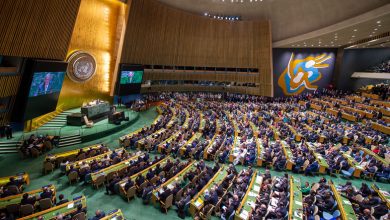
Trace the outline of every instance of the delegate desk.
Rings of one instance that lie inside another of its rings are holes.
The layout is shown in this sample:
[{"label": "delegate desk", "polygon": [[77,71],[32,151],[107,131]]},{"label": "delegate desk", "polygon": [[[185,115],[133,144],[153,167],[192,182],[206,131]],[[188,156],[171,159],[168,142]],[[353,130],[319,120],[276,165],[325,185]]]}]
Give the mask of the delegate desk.
[{"label": "delegate desk", "polygon": [[214,176],[202,190],[196,195],[192,198],[189,209],[190,214],[193,216],[197,213],[203,208],[204,204],[204,192],[207,188],[210,192],[210,189],[216,184],[219,186],[225,178],[227,176],[227,172],[225,168],[222,166]]},{"label": "delegate desk", "polygon": [[370,103],[370,104],[377,105],[385,107],[390,107],[390,102],[388,101],[371,100]]},{"label": "delegate desk", "polygon": [[60,213],[64,216],[68,215],[76,211],[79,204],[81,204],[83,208],[87,207],[86,199],[83,195],[81,197],[73,199],[73,201],[70,201],[61,205],[52,207],[52,208],[39,212],[37,212],[28,216],[21,218],[19,218],[20,220],[37,219],[41,217],[45,220],[49,220],[53,219],[54,220]]},{"label": "delegate desk", "polygon": [[282,149],[285,155],[287,163],[286,168],[288,170],[292,170],[293,165],[295,165],[294,161],[293,160],[293,155],[289,146],[288,147],[285,141],[281,141],[281,143]]},{"label": "delegate desk", "polygon": [[[19,194],[15,195],[7,196],[9,197],[0,198],[0,210],[5,209],[8,205],[19,204],[20,204],[24,194],[26,193],[31,197],[39,198],[40,195],[43,191],[43,186],[42,188],[35,190]],[[49,185],[46,187],[48,187],[53,191],[53,195],[55,196],[56,190],[54,185]],[[38,202],[38,199],[37,200]]]},{"label": "delegate desk", "polygon": [[10,182],[10,178],[13,177],[16,179],[14,180],[22,181],[22,182],[27,184],[28,186],[30,182],[30,181],[28,173],[22,172],[24,173],[20,173],[13,176],[0,177],[0,187],[5,185]]},{"label": "delegate desk", "polygon": [[115,210],[111,211],[104,217],[99,219],[102,220],[122,220],[126,218],[123,215],[123,214],[120,209]]},{"label": "delegate desk", "polygon": [[351,202],[346,198],[342,198],[332,182],[329,182],[329,184],[334,195],[334,197],[337,202],[338,207],[340,212],[341,218],[343,220],[357,220],[358,218],[355,213]]},{"label": "delegate desk", "polygon": [[71,160],[72,157],[72,160],[76,159],[76,156],[79,152],[81,150],[84,152],[88,151],[89,149],[96,150],[100,149],[101,144],[97,144],[95,145],[94,145],[86,147],[80,149],[76,149],[60,153],[54,154],[48,154],[45,159],[45,161],[49,159],[50,161],[55,163],[58,164],[62,162],[62,161]]},{"label": "delegate desk", "polygon": [[377,185],[373,184],[372,187],[374,191],[378,193],[379,197],[381,198],[383,202],[386,202],[388,208],[390,209],[390,196],[389,192],[384,190],[380,189]]},{"label": "delegate desk", "polygon": [[372,125],[372,129],[379,131],[388,135],[390,135],[390,127],[380,124],[379,124],[375,122],[373,122]]},{"label": "delegate desk", "polygon": [[258,152],[257,157],[257,163],[256,161],[257,166],[261,167],[263,164],[263,148],[264,150],[263,145],[263,143],[261,139],[260,138],[256,138],[257,152]]},{"label": "delegate desk", "polygon": [[313,144],[313,143],[306,142],[306,144],[309,150],[315,158],[317,161],[320,167],[319,169],[319,173],[325,174],[327,169],[329,168],[329,164],[328,166],[326,159],[320,154],[316,152],[315,147]]},{"label": "delegate desk", "polygon": [[289,220],[302,220],[303,218],[303,208],[302,199],[301,182],[299,178],[295,178],[291,177],[290,182],[290,199],[289,212],[288,217],[289,215]]},{"label": "delegate desk", "polygon": [[235,213],[235,220],[247,220],[253,208],[255,207],[256,203],[256,197],[260,194],[262,182],[263,182],[263,178],[260,176],[258,176],[256,171],[252,174],[252,179],[249,186],[247,191],[238,208]]},{"label": "delegate desk", "polygon": [[379,95],[375,94],[373,94],[364,92],[363,91],[362,96],[376,100],[379,100]]},{"label": "delegate desk", "polygon": [[170,189],[173,189],[175,181],[176,182],[182,180],[185,174],[190,171],[194,171],[197,169],[195,165],[195,161],[194,161],[189,164],[182,170],[174,176],[165,182],[153,191],[152,196],[152,203],[156,205],[159,200],[158,192],[162,193],[163,191],[163,187],[166,186]]},{"label": "delegate desk", "polygon": [[385,159],[381,157],[377,154],[376,154],[370,150],[366,148],[362,147],[358,147],[358,149],[364,151],[365,155],[367,155],[367,154],[372,156],[373,157],[377,160],[384,164],[385,166],[389,166],[389,162],[385,160]]},{"label": "delegate desk", "polygon": [[361,166],[359,164],[353,157],[346,153],[343,153],[342,155],[348,162],[348,164],[354,168],[355,168],[353,175],[355,177],[359,178],[361,174],[364,170],[365,169]]},{"label": "delegate desk", "polygon": [[95,184],[96,181],[99,176],[106,176],[111,173],[117,172],[123,169],[127,169],[130,165],[131,167],[130,161],[138,159],[138,157],[143,157],[144,155],[144,154],[140,152],[136,152],[138,153],[134,156],[126,160],[122,161],[118,163],[105,168],[93,173],[88,174],[85,178],[86,180],[86,182],[88,182],[92,181],[92,184]]}]

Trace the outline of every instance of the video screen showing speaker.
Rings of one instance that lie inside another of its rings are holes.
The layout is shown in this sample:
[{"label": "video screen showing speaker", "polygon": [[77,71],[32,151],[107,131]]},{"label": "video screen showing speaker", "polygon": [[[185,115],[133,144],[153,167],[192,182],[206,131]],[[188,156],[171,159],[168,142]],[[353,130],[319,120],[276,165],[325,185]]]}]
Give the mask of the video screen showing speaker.
[{"label": "video screen showing speaker", "polygon": [[36,60],[33,66],[31,82],[29,92],[25,114],[25,119],[29,120],[48,113],[56,110],[58,100],[62,86],[67,67],[67,63],[58,61]]},{"label": "video screen showing speaker", "polygon": [[144,71],[144,67],[141,65],[125,64],[121,64],[120,69],[119,78],[119,82],[117,86],[117,95],[122,96],[134,94],[139,94],[141,89],[141,87]]}]

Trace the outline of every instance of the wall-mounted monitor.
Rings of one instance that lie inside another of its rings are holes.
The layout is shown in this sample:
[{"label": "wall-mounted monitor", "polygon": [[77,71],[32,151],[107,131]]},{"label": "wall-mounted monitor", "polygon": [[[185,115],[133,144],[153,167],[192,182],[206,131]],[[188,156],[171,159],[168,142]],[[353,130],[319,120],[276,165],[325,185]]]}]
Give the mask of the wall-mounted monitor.
[{"label": "wall-mounted monitor", "polygon": [[121,71],[120,78],[120,83],[121,85],[130,84],[138,84],[142,83],[143,73],[145,72],[141,71],[131,71],[123,70],[125,71]]},{"label": "wall-mounted monitor", "polygon": [[40,60],[36,60],[31,71],[32,72],[31,81],[29,88],[27,103],[25,114],[25,120],[29,120],[40,116],[56,110],[58,100],[62,87],[65,74],[66,73],[67,63],[58,61]]},{"label": "wall-mounted monitor", "polygon": [[118,76],[116,91],[116,95],[123,96],[135,94],[139,94],[140,93],[143,76],[144,72],[144,68],[142,65],[126,64],[121,64]]}]

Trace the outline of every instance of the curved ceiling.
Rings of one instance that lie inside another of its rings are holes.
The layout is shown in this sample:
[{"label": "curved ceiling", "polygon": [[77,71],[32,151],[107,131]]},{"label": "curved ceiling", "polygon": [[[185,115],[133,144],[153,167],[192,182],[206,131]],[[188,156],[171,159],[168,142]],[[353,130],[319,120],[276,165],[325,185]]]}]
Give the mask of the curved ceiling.
[{"label": "curved ceiling", "polygon": [[174,7],[202,15],[207,12],[211,14],[229,16],[240,16],[244,20],[252,20],[267,19],[271,20],[272,28],[273,42],[278,41],[314,31],[337,23],[342,21],[359,15],[387,4],[390,2],[389,0],[158,0]]}]

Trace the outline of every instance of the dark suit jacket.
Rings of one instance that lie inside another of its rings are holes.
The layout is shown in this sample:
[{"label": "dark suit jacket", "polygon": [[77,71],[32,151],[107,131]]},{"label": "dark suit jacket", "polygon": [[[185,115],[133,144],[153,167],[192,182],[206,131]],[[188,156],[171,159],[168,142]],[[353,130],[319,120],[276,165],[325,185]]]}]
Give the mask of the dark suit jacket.
[{"label": "dark suit jacket", "polygon": [[168,188],[167,190],[160,194],[159,193],[159,198],[161,201],[165,201],[168,196],[172,194],[171,190]]},{"label": "dark suit jacket", "polygon": [[58,201],[56,205],[58,206],[59,205],[69,202],[69,200],[67,199],[63,199],[59,201],[59,203]]}]

